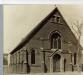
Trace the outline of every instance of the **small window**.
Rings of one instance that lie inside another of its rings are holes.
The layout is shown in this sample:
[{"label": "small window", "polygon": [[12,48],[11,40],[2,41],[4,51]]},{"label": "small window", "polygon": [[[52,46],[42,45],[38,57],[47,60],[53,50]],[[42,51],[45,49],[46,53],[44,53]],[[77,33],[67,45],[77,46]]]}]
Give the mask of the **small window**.
[{"label": "small window", "polygon": [[52,18],[52,22],[59,23],[60,23],[60,16],[56,15],[55,14]]},{"label": "small window", "polygon": [[60,17],[58,15],[56,18],[56,22],[59,23],[60,23]]},{"label": "small window", "polygon": [[35,64],[35,50],[32,50],[31,53],[31,64]]},{"label": "small window", "polygon": [[76,65],[76,60],[77,62],[76,58],[77,60],[77,55],[78,54],[74,53],[74,65]]},{"label": "small window", "polygon": [[20,63],[20,52],[18,52],[18,59],[19,61],[18,62]]}]

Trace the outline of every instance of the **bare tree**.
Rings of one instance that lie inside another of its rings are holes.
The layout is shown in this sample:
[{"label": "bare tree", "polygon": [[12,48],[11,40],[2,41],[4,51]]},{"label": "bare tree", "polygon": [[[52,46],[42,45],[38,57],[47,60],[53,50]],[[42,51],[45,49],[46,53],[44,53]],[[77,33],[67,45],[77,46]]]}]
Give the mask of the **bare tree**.
[{"label": "bare tree", "polygon": [[[83,23],[78,22],[80,21],[75,21],[77,22],[73,23],[72,28],[75,32],[77,34],[78,38],[77,41],[78,39],[77,48],[77,61],[78,65],[77,66],[77,70],[80,71],[79,66],[80,62],[80,58],[78,58],[80,54],[80,39],[82,35],[82,31]],[[73,28],[76,27],[78,29]]]}]

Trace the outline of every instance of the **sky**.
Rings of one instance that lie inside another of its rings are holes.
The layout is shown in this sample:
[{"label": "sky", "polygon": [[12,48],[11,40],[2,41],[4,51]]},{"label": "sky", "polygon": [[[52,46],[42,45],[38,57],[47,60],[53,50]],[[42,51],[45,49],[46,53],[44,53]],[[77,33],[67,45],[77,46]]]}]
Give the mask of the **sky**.
[{"label": "sky", "polygon": [[[57,6],[53,5],[31,5],[27,4],[29,5],[6,5],[2,6],[4,7],[3,11],[4,9],[4,20],[3,18],[4,22],[4,39],[3,37],[4,41],[4,51],[2,52],[7,53],[8,53],[14,49],[30,31],[42,20],[56,7],[58,7],[58,8],[62,15],[65,19],[69,26],[70,24],[70,26],[74,24],[72,23],[77,23],[78,20],[80,25],[83,21],[83,5],[75,4],[77,5],[72,4],[74,5],[55,5]],[[81,44],[83,47],[83,34],[82,32],[81,40]]]}]

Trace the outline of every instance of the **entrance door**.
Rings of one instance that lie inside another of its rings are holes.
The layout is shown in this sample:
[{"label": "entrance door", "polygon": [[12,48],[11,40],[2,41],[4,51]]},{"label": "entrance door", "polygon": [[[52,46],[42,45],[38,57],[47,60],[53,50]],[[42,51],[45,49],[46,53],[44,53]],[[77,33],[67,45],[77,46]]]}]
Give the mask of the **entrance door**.
[{"label": "entrance door", "polygon": [[60,60],[61,56],[59,54],[55,54],[53,57],[53,72],[60,72]]}]

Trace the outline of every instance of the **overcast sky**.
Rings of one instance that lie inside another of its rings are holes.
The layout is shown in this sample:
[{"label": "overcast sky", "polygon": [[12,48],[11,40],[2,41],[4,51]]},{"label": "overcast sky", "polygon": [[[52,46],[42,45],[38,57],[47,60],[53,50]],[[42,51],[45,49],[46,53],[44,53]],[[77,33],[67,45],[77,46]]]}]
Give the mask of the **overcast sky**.
[{"label": "overcast sky", "polygon": [[[7,53],[14,49],[29,32],[43,19],[55,8],[55,5],[4,5],[4,53]],[[83,12],[82,8],[83,10],[83,5],[57,5],[57,6],[60,11],[62,15],[65,19],[69,25],[72,25],[72,22],[80,21],[78,22],[82,23],[83,21]],[[83,44],[82,40],[83,42],[82,36],[81,38],[81,42],[82,46]]]}]

